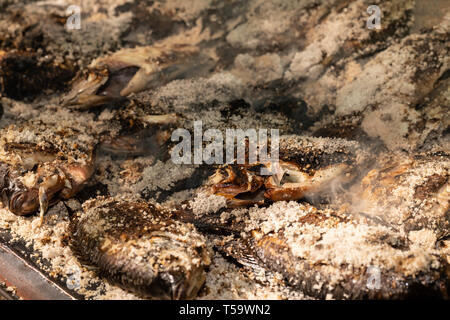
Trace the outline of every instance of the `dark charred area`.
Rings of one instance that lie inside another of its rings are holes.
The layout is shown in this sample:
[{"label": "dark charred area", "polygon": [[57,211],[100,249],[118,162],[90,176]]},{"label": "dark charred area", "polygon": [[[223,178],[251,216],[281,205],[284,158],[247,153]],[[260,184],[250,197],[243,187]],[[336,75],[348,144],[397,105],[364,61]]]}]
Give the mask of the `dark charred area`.
[{"label": "dark charred area", "polygon": [[356,150],[347,150],[343,149],[330,153],[325,150],[317,150],[307,147],[305,148],[299,148],[298,150],[286,149],[281,148],[279,151],[280,158],[284,161],[295,163],[299,165],[300,169],[309,174],[312,175],[317,171],[325,167],[340,163],[346,163],[350,165],[356,161]]},{"label": "dark charred area", "polygon": [[36,97],[39,96],[65,90],[68,86],[68,82],[72,79],[75,74],[75,68],[69,64],[56,64],[52,61],[44,62],[40,62],[38,56],[32,53],[26,52],[16,52],[6,54],[0,58],[0,90],[4,96],[19,100],[31,100]]}]

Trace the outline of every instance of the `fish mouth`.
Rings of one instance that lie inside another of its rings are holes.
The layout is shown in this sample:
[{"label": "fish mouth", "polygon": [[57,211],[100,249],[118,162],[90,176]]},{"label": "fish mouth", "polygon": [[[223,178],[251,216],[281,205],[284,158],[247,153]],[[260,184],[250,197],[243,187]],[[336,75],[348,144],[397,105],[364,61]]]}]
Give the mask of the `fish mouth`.
[{"label": "fish mouth", "polygon": [[151,292],[153,297],[160,297],[161,299],[172,300],[190,299],[195,298],[198,292],[205,282],[206,278],[201,269],[194,269],[196,270],[191,270],[187,276],[181,273],[161,273],[159,277],[149,291]]},{"label": "fish mouth", "polygon": [[97,93],[102,86],[108,81],[109,75],[109,70],[106,68],[99,68],[93,69],[85,73],[79,72],[72,82],[72,88],[60,101],[61,106],[77,109],[87,109],[91,107],[98,106],[106,102],[109,99],[105,96],[96,95]]},{"label": "fish mouth", "polygon": [[190,46],[169,48],[170,53],[165,53],[163,48],[153,48],[145,47],[119,51],[103,60],[93,62],[93,66],[86,72],[77,74],[72,82],[72,88],[60,101],[61,105],[72,109],[85,110],[125,99],[129,94],[154,89],[171,81],[207,75],[215,65],[215,61],[210,57],[199,52],[198,48]]},{"label": "fish mouth", "polygon": [[36,189],[32,189],[30,190],[20,191],[13,194],[9,202],[9,210],[13,213],[20,216],[25,215],[31,214],[37,211],[39,207],[39,191]]}]

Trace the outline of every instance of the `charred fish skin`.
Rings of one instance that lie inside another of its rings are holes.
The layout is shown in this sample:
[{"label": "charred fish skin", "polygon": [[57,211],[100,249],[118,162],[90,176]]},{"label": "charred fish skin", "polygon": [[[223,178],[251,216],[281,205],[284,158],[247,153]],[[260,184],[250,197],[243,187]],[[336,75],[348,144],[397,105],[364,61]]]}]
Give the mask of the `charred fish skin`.
[{"label": "charred fish skin", "polygon": [[111,55],[96,59],[85,72],[81,72],[72,82],[72,88],[63,98],[61,102],[64,106],[83,110],[102,105],[115,100],[122,99],[132,93],[137,93],[143,90],[155,88],[173,80],[207,74],[215,64],[214,60],[201,52],[198,47],[187,45],[166,45],[162,44],[153,46],[119,50]]},{"label": "charred fish skin", "polygon": [[128,202],[124,200],[109,198],[98,198],[87,202],[83,205],[84,213],[71,223],[70,246],[83,264],[94,266],[99,274],[113,283],[148,298],[157,299],[190,299],[195,297],[205,282],[204,270],[210,263],[210,257],[203,236],[196,232],[195,228],[189,224],[173,220],[169,212],[145,202]]},{"label": "charred fish skin", "polygon": [[[312,198],[326,194],[335,193],[340,188],[352,182],[358,175],[361,168],[366,166],[369,161],[368,152],[364,150],[360,144],[355,141],[349,141],[341,139],[321,138],[293,135],[281,136],[278,149],[279,159],[276,168],[272,162],[260,162],[253,164],[230,164],[219,168],[209,181],[210,193],[227,197],[231,207],[246,205],[260,204],[267,202],[298,200],[307,197]],[[261,168],[267,169],[272,175],[261,175]]]},{"label": "charred fish skin", "polygon": [[[61,199],[69,199],[76,195],[82,188],[92,175],[94,170],[93,163],[82,165],[68,165],[60,160],[55,162],[40,165],[35,172],[28,172],[23,175],[16,171],[10,171],[7,164],[0,162],[0,191],[2,203],[13,213],[17,215],[29,215],[39,211],[40,213],[40,224],[43,224],[44,215],[49,207]],[[23,181],[26,181],[31,184],[26,185]]]},{"label": "charred fish skin", "polygon": [[[373,224],[369,221],[360,220],[356,221],[352,217],[331,211],[320,210],[305,204],[279,202],[268,208],[249,210],[246,230],[241,237],[224,238],[216,245],[222,253],[236,260],[241,264],[256,270],[261,268],[280,273],[288,285],[316,298],[323,299],[401,299],[427,297],[449,299],[450,283],[448,279],[450,266],[435,247],[435,242],[424,244],[411,234],[406,236],[402,233],[394,232],[388,228]],[[279,216],[283,212],[292,217],[284,220],[280,217],[278,222],[273,222],[275,213]]]},{"label": "charred fish skin", "polygon": [[211,186],[210,193],[227,198],[229,207],[238,207],[264,203],[263,191],[260,190],[264,187],[265,178],[259,175],[262,166],[260,165],[253,166],[251,165],[230,164],[220,167],[210,178],[208,182]]},{"label": "charred fish skin", "polygon": [[278,173],[271,176],[265,183],[267,190],[264,196],[273,201],[287,201],[307,198],[311,199],[325,195],[335,196],[344,187],[353,181],[358,176],[361,169],[368,165],[370,158],[366,149],[356,141],[332,138],[318,138],[306,136],[288,135],[280,138],[279,149],[280,164]]},{"label": "charred fish skin", "polygon": [[[288,247],[278,238],[266,237],[250,245],[254,252],[255,260],[265,267],[282,274],[288,284],[314,297],[321,299],[331,298],[336,299],[405,299],[424,297],[448,299],[449,295],[449,284],[447,278],[450,267],[442,258],[439,262],[445,265],[441,270],[425,271],[413,276],[403,276],[391,270],[377,271],[370,266],[357,270],[353,270],[352,274],[345,274],[337,284],[329,272],[328,266],[312,265],[307,262],[297,262],[295,270],[291,266],[293,257]],[[302,272],[302,276],[298,276],[298,271]],[[340,267],[345,270],[345,266]]]},{"label": "charred fish skin", "polygon": [[94,114],[58,108],[55,112],[49,110],[45,111],[36,118],[18,121],[0,130],[0,162],[3,168],[3,183],[0,190],[2,202],[9,210],[18,215],[29,215],[39,210],[42,222],[47,208],[61,199],[65,200],[73,197],[82,190],[96,170],[97,153],[104,151],[125,156],[148,155],[160,156],[165,154],[166,149],[165,145],[170,136],[170,128],[179,121],[177,114],[157,115],[151,114],[131,101],[123,108],[114,113],[108,121],[94,119]]},{"label": "charred fish skin", "polygon": [[356,184],[350,190],[350,197],[358,198],[357,205],[352,206],[355,214],[363,212],[366,217],[375,218],[399,230],[404,230],[404,232],[419,231],[425,228],[432,231],[438,240],[448,237],[450,233],[450,181],[450,161],[447,154],[438,154],[434,155],[427,153],[423,154],[417,154],[413,157],[409,156],[401,156],[389,154],[380,156],[372,169]]},{"label": "charred fish skin", "polygon": [[[58,125],[50,121],[46,122],[39,118],[15,123],[0,130],[0,153],[1,181],[0,191],[3,204],[13,213],[17,215],[29,215],[39,210],[42,224],[45,213],[49,206],[61,199],[69,199],[79,192],[94,173],[96,140],[93,133],[89,131],[88,127],[79,123],[74,119],[68,120],[68,126],[61,118]],[[83,126],[86,130],[82,135],[79,131]],[[52,116],[43,113],[44,118]],[[77,129],[74,125],[80,125]]]}]

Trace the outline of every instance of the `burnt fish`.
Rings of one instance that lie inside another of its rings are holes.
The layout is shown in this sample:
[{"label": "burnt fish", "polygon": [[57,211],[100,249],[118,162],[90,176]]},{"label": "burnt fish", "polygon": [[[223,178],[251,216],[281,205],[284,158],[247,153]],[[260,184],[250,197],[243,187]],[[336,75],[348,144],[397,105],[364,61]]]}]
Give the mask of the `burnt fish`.
[{"label": "burnt fish", "polygon": [[210,263],[210,253],[206,247],[205,238],[197,232],[193,225],[175,220],[171,213],[156,205],[142,201],[128,201],[121,199],[99,197],[88,201],[83,206],[84,212],[72,221],[70,229],[70,246],[83,264],[90,266],[94,266],[100,276],[125,289],[136,293],[146,298],[157,299],[194,299],[205,282],[205,269]]}]

